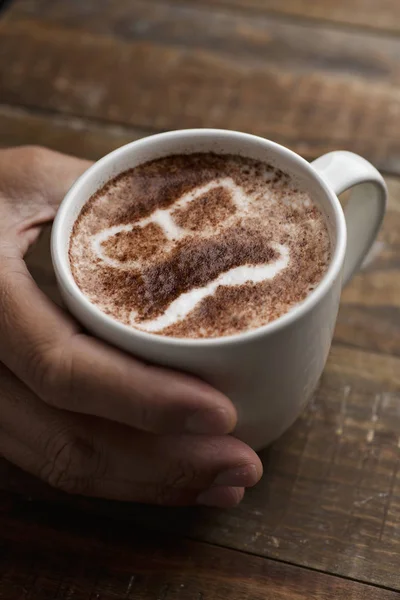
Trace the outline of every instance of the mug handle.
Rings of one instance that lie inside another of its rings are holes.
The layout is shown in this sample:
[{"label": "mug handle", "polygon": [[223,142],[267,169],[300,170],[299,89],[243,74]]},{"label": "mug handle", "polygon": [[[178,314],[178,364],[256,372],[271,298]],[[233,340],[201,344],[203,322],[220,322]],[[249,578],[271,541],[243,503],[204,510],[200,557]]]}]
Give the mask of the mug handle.
[{"label": "mug handle", "polygon": [[344,212],[347,228],[347,247],[343,270],[343,281],[345,285],[360,266],[373,243],[381,226],[385,212],[388,192],[386,184],[382,176],[373,165],[358,155],[347,151],[335,151],[322,156],[311,163],[313,167],[337,196],[350,188],[354,187]]}]

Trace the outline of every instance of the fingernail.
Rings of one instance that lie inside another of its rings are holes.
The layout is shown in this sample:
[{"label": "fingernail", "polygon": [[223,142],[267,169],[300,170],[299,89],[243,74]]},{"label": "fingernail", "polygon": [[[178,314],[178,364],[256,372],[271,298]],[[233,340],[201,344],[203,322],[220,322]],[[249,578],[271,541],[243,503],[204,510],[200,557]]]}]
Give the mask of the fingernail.
[{"label": "fingernail", "polygon": [[247,465],[239,466],[236,468],[232,468],[222,472],[217,476],[214,482],[214,485],[227,486],[250,487],[254,486],[258,482],[259,478],[256,466],[252,463]]},{"label": "fingernail", "polygon": [[201,410],[190,416],[186,422],[186,431],[193,434],[212,435],[222,435],[230,433],[233,429],[235,424],[232,416],[229,411],[224,408],[216,408],[218,409]]},{"label": "fingernail", "polygon": [[214,487],[202,492],[197,498],[197,504],[211,507],[224,508],[228,508],[233,507],[239,504],[243,498],[245,489],[236,487]]}]

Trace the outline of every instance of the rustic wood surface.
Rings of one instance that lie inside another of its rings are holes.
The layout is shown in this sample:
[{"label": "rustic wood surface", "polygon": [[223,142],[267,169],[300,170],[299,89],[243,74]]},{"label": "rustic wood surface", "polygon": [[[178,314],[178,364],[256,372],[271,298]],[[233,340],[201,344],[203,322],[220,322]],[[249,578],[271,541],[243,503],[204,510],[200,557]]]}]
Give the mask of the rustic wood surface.
[{"label": "rustic wood surface", "polygon": [[[0,517],[1,534],[0,555],[5,566],[5,575],[0,582],[0,597],[15,600],[23,598],[75,599],[79,600],[94,599],[111,600],[117,598],[131,599],[204,600],[211,598],[250,598],[254,600],[295,600],[303,598],[333,600],[339,598],[373,600],[379,595],[379,600],[395,600],[397,593],[294,566],[211,545],[152,534],[136,527],[113,523],[89,522],[78,513],[65,513],[51,507],[31,505],[30,510],[22,509],[16,500]],[[35,546],[35,556],[30,550]]]},{"label": "rustic wood surface", "polygon": [[[267,14],[275,13],[305,19],[316,19],[330,23],[338,23],[349,26],[362,26],[377,29],[381,29],[391,32],[400,32],[400,5],[392,0],[354,0],[324,0],[319,2],[312,0],[207,0],[210,6],[217,4],[227,7],[233,6],[247,10],[251,9]],[[186,0],[194,4],[198,0]]]},{"label": "rustic wood surface", "polygon": [[[390,193],[389,208],[381,234],[362,270],[344,291],[332,352],[315,399],[291,430],[262,455],[266,477],[235,511],[164,509],[66,497],[0,460],[0,599],[138,598],[183,599],[245,598],[298,599],[303,598],[392,599],[400,592],[400,173],[400,6],[397,0],[326,0],[317,3],[312,0],[111,0],[15,0],[0,15],[0,146],[37,142],[63,151],[94,159],[128,141],[160,130],[196,126],[219,126],[254,132],[284,143],[310,159],[332,149],[345,148],[363,154],[385,171]],[[46,234],[28,258],[30,269],[43,290],[58,301]]]},{"label": "rustic wood surface", "polygon": [[15,1],[1,20],[0,87],[2,104],[22,106],[152,131],[195,126],[213,126],[238,129],[265,135],[290,146],[308,158],[339,147],[360,152],[387,171],[400,174],[399,64],[400,39],[396,36],[344,29],[319,24],[290,21],[281,17],[215,7],[211,20],[209,3],[165,2],[161,0],[125,0],[98,2],[63,1],[41,2]]}]

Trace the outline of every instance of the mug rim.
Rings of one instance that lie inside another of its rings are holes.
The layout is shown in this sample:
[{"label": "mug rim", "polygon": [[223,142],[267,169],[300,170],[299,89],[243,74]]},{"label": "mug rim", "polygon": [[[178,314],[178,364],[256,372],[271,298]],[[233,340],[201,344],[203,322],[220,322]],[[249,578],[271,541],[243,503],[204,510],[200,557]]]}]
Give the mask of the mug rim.
[{"label": "mug rim", "polygon": [[[60,205],[54,221],[51,236],[51,253],[53,265],[58,282],[82,308],[104,326],[120,333],[123,337],[130,336],[147,343],[159,344],[164,346],[195,347],[238,344],[251,341],[272,334],[289,326],[310,312],[330,290],[337,277],[341,273],[344,262],[347,240],[347,232],[344,214],[338,198],[333,190],[309,162],[293,151],[273,141],[255,135],[231,130],[203,128],[197,129],[175,130],[152,135],[126,144],[112,151],[91,165],[74,183],[65,196]],[[184,338],[165,336],[140,330],[126,325],[103,312],[82,292],[73,277],[69,264],[67,248],[61,248],[61,234],[65,220],[75,204],[81,189],[87,181],[97,176],[106,164],[112,163],[133,148],[147,145],[150,140],[154,143],[159,139],[164,139],[180,137],[184,141],[193,136],[208,137],[215,135],[223,135],[240,140],[244,138],[251,142],[262,143],[275,154],[290,158],[299,164],[316,180],[329,202],[333,211],[336,236],[336,244],[327,270],[314,290],[300,303],[294,306],[280,317],[258,328],[227,336],[204,338]]]}]

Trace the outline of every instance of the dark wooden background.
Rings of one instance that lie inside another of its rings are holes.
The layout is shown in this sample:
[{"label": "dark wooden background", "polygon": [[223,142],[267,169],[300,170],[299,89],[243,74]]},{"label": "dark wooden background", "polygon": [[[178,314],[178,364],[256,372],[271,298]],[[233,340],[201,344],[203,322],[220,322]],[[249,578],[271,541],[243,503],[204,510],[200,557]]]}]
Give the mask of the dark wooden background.
[{"label": "dark wooden background", "polygon": [[[380,236],[362,270],[345,290],[331,354],[315,400],[292,429],[262,456],[266,476],[236,510],[165,509],[70,498],[52,491],[0,459],[0,599],[66,600],[107,599],[211,600],[223,598],[273,600],[394,599],[400,595],[400,10],[399,0],[98,0],[12,0],[0,15],[0,145],[41,144],[66,152],[95,159],[123,143],[161,130],[204,126],[230,128],[256,133],[285,144],[309,159],[334,149],[350,149],[368,158],[384,172],[390,191],[389,210]],[[57,296],[45,236],[28,261],[39,284],[52,298]]]}]

